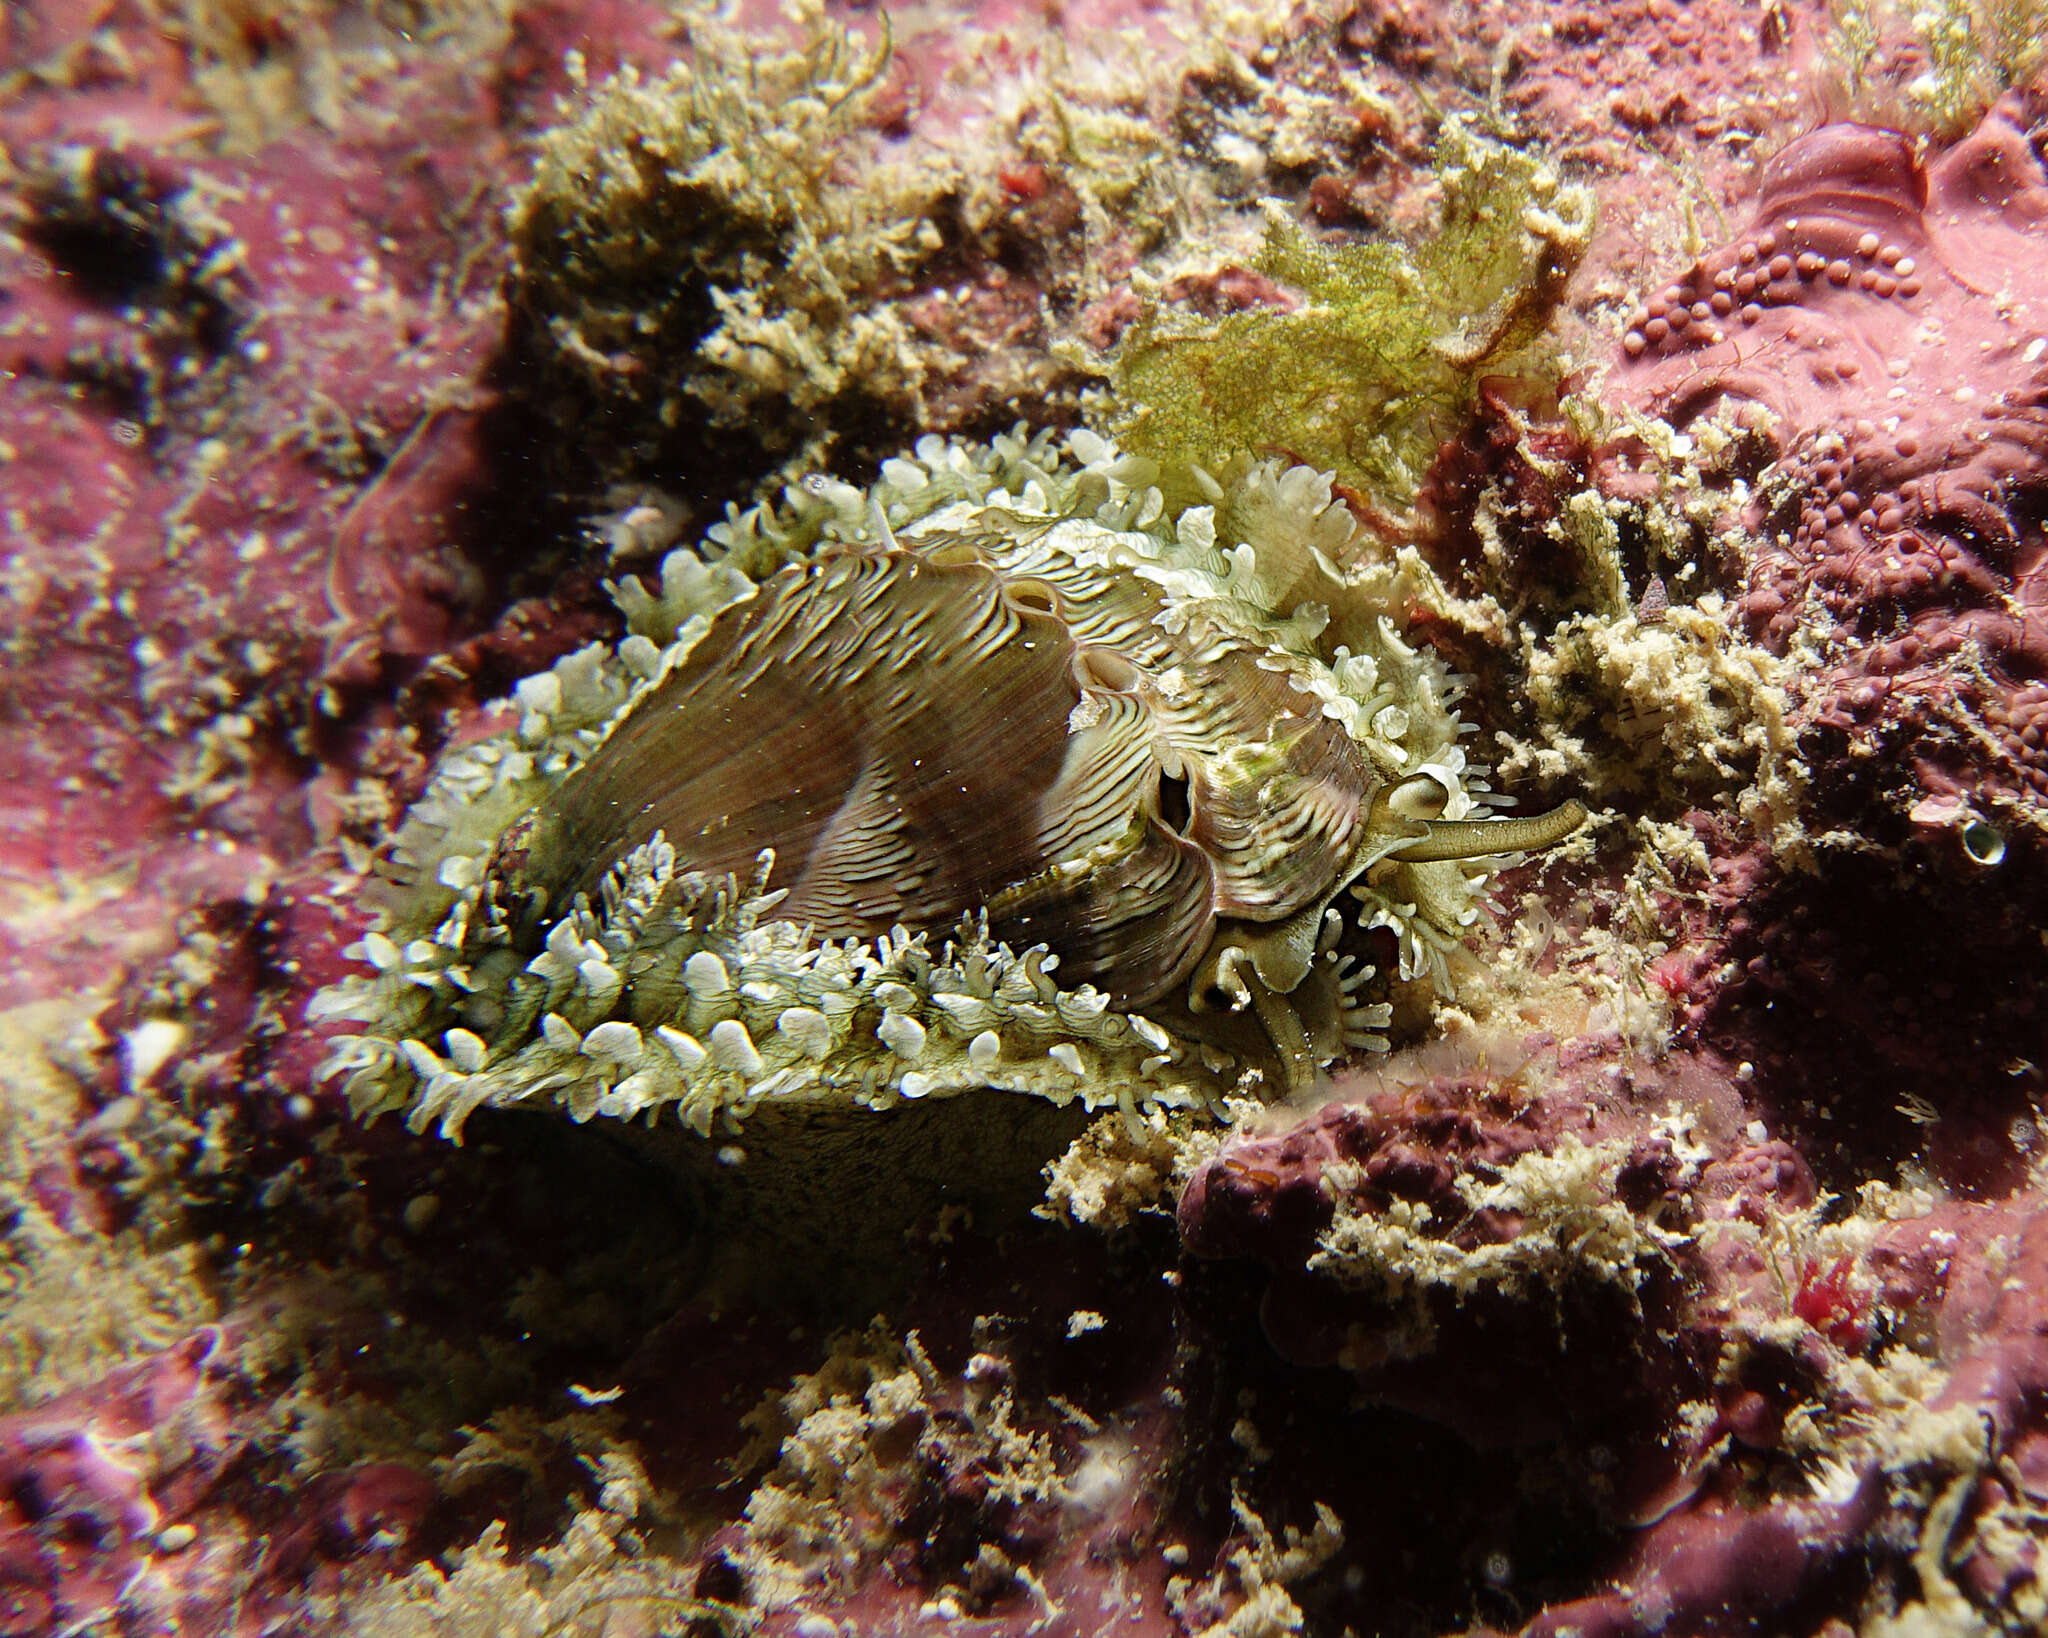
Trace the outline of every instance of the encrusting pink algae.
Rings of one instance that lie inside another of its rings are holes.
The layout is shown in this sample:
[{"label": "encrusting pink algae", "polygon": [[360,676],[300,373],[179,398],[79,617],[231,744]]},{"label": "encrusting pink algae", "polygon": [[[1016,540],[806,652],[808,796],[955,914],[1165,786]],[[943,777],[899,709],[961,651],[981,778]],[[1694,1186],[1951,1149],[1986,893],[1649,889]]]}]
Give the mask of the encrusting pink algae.
[{"label": "encrusting pink algae", "polygon": [[1981,1635],[2048,1623],[2048,1173],[2042,1138],[2048,769],[2048,19],[2032,0],[1067,5],[335,0],[26,1],[0,15],[0,772],[0,1634],[913,1635]]}]

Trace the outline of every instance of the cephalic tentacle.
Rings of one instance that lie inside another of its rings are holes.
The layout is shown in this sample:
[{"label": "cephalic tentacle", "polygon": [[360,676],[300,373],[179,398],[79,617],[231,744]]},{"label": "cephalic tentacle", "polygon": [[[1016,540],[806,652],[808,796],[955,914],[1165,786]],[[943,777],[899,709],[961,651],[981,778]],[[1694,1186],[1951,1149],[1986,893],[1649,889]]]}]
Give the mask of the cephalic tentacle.
[{"label": "cephalic tentacle", "polygon": [[1426,832],[1415,839],[1392,849],[1384,856],[1404,864],[1468,860],[1507,853],[1540,850],[1560,842],[1573,833],[1589,817],[1585,804],[1573,798],[1542,814],[1506,819],[1424,821]]}]

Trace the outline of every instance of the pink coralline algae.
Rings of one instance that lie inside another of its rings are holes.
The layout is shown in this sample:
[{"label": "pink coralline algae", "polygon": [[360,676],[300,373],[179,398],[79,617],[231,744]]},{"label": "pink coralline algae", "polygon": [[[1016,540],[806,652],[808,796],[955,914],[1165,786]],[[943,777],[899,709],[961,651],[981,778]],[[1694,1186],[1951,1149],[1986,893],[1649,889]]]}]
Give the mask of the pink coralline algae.
[{"label": "pink coralline algae", "polygon": [[[1896,1324],[1931,1328],[1947,1371],[1890,1450],[1844,1464],[1803,1495],[1761,1507],[1725,1485],[1710,1487],[1644,1531],[1613,1568],[1614,1590],[1552,1608],[1525,1630],[1528,1638],[1627,1634],[1666,1630],[1708,1633],[1753,1631],[1814,1600],[1815,1584],[1851,1554],[1909,1553],[1926,1611],[1967,1623],[2012,1606],[2014,1594],[2036,1580],[2041,1563],[2039,1537],[2013,1521],[2037,1517],[2048,1490],[2039,1400],[2048,1383],[2048,1317],[2040,1283],[2048,1250],[2048,1213],[2017,1201],[2007,1206],[1950,1208],[1885,1230],[1868,1251],[1866,1278]],[[1853,1406],[1857,1390],[1834,1386]],[[1917,1487],[1933,1502],[1910,1500]]]},{"label": "pink coralline algae", "polygon": [[[446,97],[422,124],[409,112],[398,140],[419,162],[397,165],[366,131],[349,143],[280,141],[252,159],[206,165],[128,140],[154,97],[176,101],[175,62],[146,46],[131,71],[171,82],[83,103],[25,91],[0,113],[0,133],[28,180],[0,266],[0,495],[14,586],[9,642],[35,662],[7,668],[1,875],[10,903],[54,883],[73,908],[0,928],[0,991],[17,1000],[74,959],[102,962],[161,945],[166,919],[200,898],[235,895],[270,853],[303,849],[309,837],[291,752],[333,721],[380,659],[441,648],[477,583],[456,540],[478,506],[493,316],[481,299],[495,268],[466,254],[476,177],[500,152],[476,97]],[[147,875],[141,896],[118,884]]]},{"label": "pink coralline algae", "polygon": [[1651,295],[1629,320],[1615,391],[1680,428],[1728,406],[1779,452],[1778,464],[1751,500],[1747,519],[1762,539],[1739,604],[1747,621],[1776,646],[1813,618],[1848,646],[1805,692],[1811,718],[1868,745],[1894,741],[1918,777],[1923,804],[2048,795],[2048,584],[2040,519],[2048,481],[2048,304],[2048,174],[2027,133],[2038,108],[2017,92],[1994,108],[1970,137],[1922,162],[1910,140],[1892,131],[1838,123],[1794,140],[1767,165],[1751,223],[1733,240]]},{"label": "pink coralline algae", "polygon": [[22,1635],[89,1630],[113,1622],[135,1632],[274,1630],[304,1594],[333,1582],[339,1565],[390,1561],[422,1525],[436,1491],[417,1467],[386,1461],[334,1469],[288,1497],[257,1482],[259,1437],[237,1353],[245,1339],[208,1326],[161,1353],[95,1384],[0,1419],[0,1634]]},{"label": "pink coralline algae", "polygon": [[[0,1517],[0,1620],[9,1632],[53,1631],[94,1619],[138,1582],[150,1582],[138,1603],[152,1604],[179,1579],[172,1554],[192,1542],[192,1531],[178,1529],[186,1511],[205,1496],[234,1454],[225,1413],[207,1377],[221,1338],[210,1331],[87,1391],[0,1420],[0,1492],[8,1498]],[[174,1426],[186,1456],[159,1465],[151,1447]],[[173,1595],[154,1612],[174,1619],[178,1605]],[[169,1573],[152,1573],[151,1560],[162,1554]]]},{"label": "pink coralline algae", "polygon": [[[2012,1525],[2038,1505],[2042,1481],[2040,1395],[2048,1380],[2048,1314],[2035,1268],[2048,1251],[2048,1220],[2026,1196],[1998,1206],[1954,1205],[1803,1248],[1785,1232],[1816,1236],[1820,1189],[1795,1147],[1728,1130],[1738,1110],[1712,1059],[1675,1054],[1656,1070],[1567,1064],[1538,1049],[1515,1079],[1468,1074],[1339,1098],[1308,1117],[1231,1139],[1182,1194],[1178,1219],[1187,1248],[1201,1259],[1256,1259],[1267,1267],[1258,1307],[1271,1344],[1304,1366],[1345,1372],[1365,1399],[1453,1429],[1516,1473],[1563,1467],[1609,1544],[1586,1568],[1605,1587],[1499,1625],[1533,1638],[1584,1634],[1749,1633],[1840,1606],[1842,1569],[1860,1555],[1882,1580],[1915,1564],[1928,1604],[1995,1606],[2029,1583],[2038,1568],[2039,1540]],[[1530,1167],[1561,1175],[1589,1143],[1606,1151],[1598,1169],[1578,1172],[1576,1205],[1561,1214]],[[1881,1351],[1908,1336],[1918,1363],[1888,1384]],[[1679,1098],[1704,1115],[1700,1127],[1650,1117]],[[1618,1282],[1616,1252],[1634,1237],[1634,1267]],[[1544,1565],[1521,1559],[1515,1573],[1540,1588]],[[1537,1061],[1549,1064],[1538,1101],[1527,1083]]]},{"label": "pink coralline algae", "polygon": [[[1457,1072],[1341,1096],[1299,1121],[1232,1138],[1180,1196],[1178,1219],[1185,1247],[1199,1258],[1256,1257],[1275,1272],[1259,1303],[1264,1330],[1283,1355],[1304,1365],[1343,1365],[1375,1399],[1447,1427],[1481,1448],[1510,1449],[1569,1437],[1580,1446],[1638,1447],[1644,1423],[1668,1415],[1684,1390],[1703,1391],[1698,1337],[1680,1338],[1686,1283],[1702,1271],[1685,1235],[1703,1200],[1745,1198],[1796,1208],[1813,1202],[1812,1178],[1790,1150],[1723,1139],[1728,1158],[1712,1162],[1689,1122],[1658,1116],[1684,1105],[1724,1133],[1735,1132],[1738,1108],[1711,1066],[1677,1057],[1656,1068],[1564,1051],[1540,1036],[1516,1046],[1524,1065],[1513,1077]],[[1650,1447],[1638,1472],[1599,1481],[1639,1499],[1668,1485],[1683,1452]]]},{"label": "pink coralline algae", "polygon": [[[1898,1638],[2048,1628],[2048,1206],[2043,1190],[2042,802],[2048,799],[2048,103],[2037,75],[1955,142],[1892,132],[1815,82],[1839,6],[1735,0],[1379,0],[1274,14],[1212,55],[1213,7],[964,0],[893,13],[894,54],[852,124],[861,160],[959,163],[844,317],[900,319],[927,373],[878,410],[853,371],[828,475],[859,483],[910,438],[1086,421],[1109,349],[1158,300],[1207,323],[1304,299],[1248,264],[1266,198],[1336,246],[1421,227],[1444,118],[1510,118],[1602,212],[1553,339],[1599,376],[1477,382],[1478,410],[1421,481],[1431,564],[1471,595],[1398,616],[1468,678],[1475,762],[1530,725],[1521,662],[1470,623],[1485,592],[1517,620],[1591,620],[1616,648],[1770,649],[1796,783],[1772,836],[1710,778],[1596,790],[1608,717],[1573,722],[1554,798],[1613,802],[1573,852],[1490,884],[1521,946],[1477,924],[1468,1019],[1403,1006],[1392,1053],[1338,1062],[1314,1109],[1111,1110],[1059,1164],[1043,1215],[1002,1221],[952,1195],[900,1235],[859,1219],[897,1180],[852,1139],[806,1182],[829,1229],[795,1307],[707,1276],[736,1235],[705,1184],[765,1171],[755,1134],[719,1128],[686,1185],[608,1128],[483,1111],[465,1147],[346,1116],[307,1002],[358,965],[377,855],[441,754],[518,720],[501,695],[621,625],[604,589],[779,479],[790,450],[748,419],[660,421],[658,349],[599,348],[522,277],[512,220],[548,136],[581,119],[621,65],[653,84],[717,33],[693,0],[514,0],[503,6],[25,0],[0,12],[0,1635],[737,1633],[1186,1638],[1707,1635]],[[663,429],[662,461],[632,461],[629,419],[551,417],[529,366],[544,335]],[[1591,615],[1579,524],[1591,484],[1615,501],[1614,597]],[[1688,193],[1746,223],[1705,256],[1679,247]],[[1593,450],[1558,396],[1604,396],[1623,441]],[[722,21],[789,48],[788,7],[750,0]],[[1646,565],[1632,506],[1691,507]],[[761,266],[815,250],[794,233],[725,247]],[[848,1248],[874,1241],[890,1278],[854,1288]],[[876,8],[833,1],[860,49],[881,37]],[[805,412],[774,392],[756,401],[801,442]],[[1346,500],[1390,536],[1394,512],[1360,491]],[[1125,58],[1082,50],[1135,25]]]}]

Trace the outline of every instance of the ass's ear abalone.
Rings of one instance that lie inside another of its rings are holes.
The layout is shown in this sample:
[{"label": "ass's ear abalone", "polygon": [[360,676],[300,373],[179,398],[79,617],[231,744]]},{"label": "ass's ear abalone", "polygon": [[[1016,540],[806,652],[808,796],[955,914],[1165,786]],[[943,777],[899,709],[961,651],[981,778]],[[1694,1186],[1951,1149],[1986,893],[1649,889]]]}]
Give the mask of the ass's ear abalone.
[{"label": "ass's ear abalone", "polygon": [[558,1104],[578,1118],[677,1109],[699,1131],[775,1101],[880,1104],[990,1087],[1094,1104],[1198,1103],[1235,1084],[1290,1085],[1385,1025],[1363,950],[1371,928],[1394,930],[1403,977],[1443,976],[1484,879],[1467,861],[1555,842],[1584,818],[1576,803],[1534,819],[1501,819],[1461,746],[1457,679],[1349,583],[1355,526],[1321,477],[1267,465],[1240,474],[1220,505],[1168,513],[1146,467],[1079,433],[1061,455],[1046,436],[976,449],[929,440],[867,492],[820,482],[716,530],[705,554],[672,556],[659,589],[620,588],[634,632],[613,652],[587,650],[519,689],[520,728],[450,756],[393,846],[384,926],[363,947],[375,975],[329,991],[324,1008],[367,1021],[333,1057],[360,1108],[399,1108],[453,1132],[476,1106]]}]

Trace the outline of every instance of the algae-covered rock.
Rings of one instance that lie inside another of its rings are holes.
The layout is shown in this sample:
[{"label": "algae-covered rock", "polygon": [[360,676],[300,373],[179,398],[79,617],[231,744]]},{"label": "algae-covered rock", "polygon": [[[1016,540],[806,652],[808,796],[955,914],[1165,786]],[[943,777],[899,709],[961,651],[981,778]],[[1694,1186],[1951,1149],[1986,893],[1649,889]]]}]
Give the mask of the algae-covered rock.
[{"label": "algae-covered rock", "polygon": [[889,54],[797,7],[791,44],[777,51],[706,16],[691,19],[687,56],[656,77],[625,70],[599,87],[541,141],[534,177],[512,211],[514,312],[537,375],[525,388],[610,478],[670,472],[726,441],[783,458],[823,453],[848,427],[872,422],[904,434],[914,425],[918,386],[937,352],[914,342],[898,312],[874,299],[880,286],[926,259],[941,243],[929,215],[945,182],[930,166],[892,161],[862,144],[872,99]]}]

